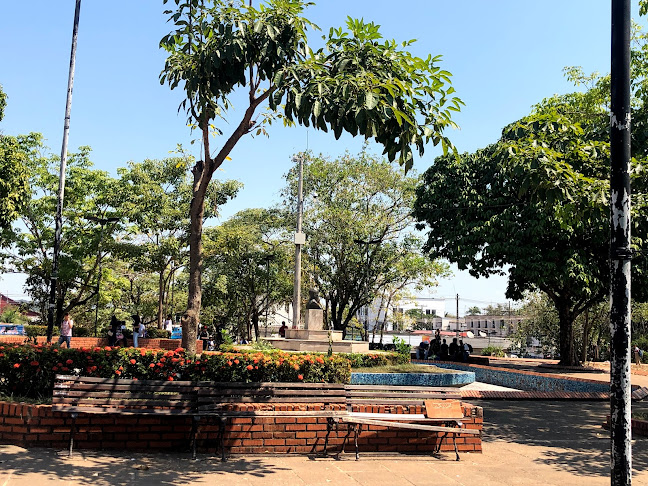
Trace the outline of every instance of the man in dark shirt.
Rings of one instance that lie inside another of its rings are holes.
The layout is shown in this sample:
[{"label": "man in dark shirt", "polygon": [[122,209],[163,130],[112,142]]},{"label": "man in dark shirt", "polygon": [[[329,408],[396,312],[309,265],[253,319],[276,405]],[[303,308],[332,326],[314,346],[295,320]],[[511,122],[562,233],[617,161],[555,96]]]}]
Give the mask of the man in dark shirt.
[{"label": "man in dark shirt", "polygon": [[444,361],[448,360],[449,350],[449,348],[446,342],[446,339],[442,339],[442,343],[440,346],[440,359]]}]

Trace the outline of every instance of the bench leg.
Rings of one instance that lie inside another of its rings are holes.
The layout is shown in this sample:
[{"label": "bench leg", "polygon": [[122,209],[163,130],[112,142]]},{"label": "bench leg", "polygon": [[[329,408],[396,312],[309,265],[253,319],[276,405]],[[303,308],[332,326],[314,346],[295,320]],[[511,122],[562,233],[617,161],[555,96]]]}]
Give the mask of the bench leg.
[{"label": "bench leg", "polygon": [[356,461],[360,460],[359,459],[358,438],[359,435],[361,431],[362,425],[360,424],[356,424],[354,428],[354,435],[355,455]]},{"label": "bench leg", "polygon": [[226,462],[225,448],[224,443],[224,434],[226,426],[226,422],[227,418],[223,417],[222,416],[219,420],[219,437],[221,452],[221,460],[222,462]]},{"label": "bench leg", "polygon": [[342,446],[340,450],[336,456],[336,459],[340,459],[339,458],[340,453],[344,452],[347,443],[352,429],[352,425],[347,423],[347,432],[344,438]]},{"label": "bench leg", "polygon": [[456,433],[452,433],[452,437],[454,448],[454,449],[456,456],[456,461],[459,461],[460,459],[458,452],[456,441]]},{"label": "bench leg", "polygon": [[73,419],[72,426],[71,424],[70,436],[69,447],[68,456],[71,456],[72,454],[73,449],[74,437],[76,430],[76,420],[78,416],[78,413],[72,413],[71,416]]},{"label": "bench leg", "polygon": [[200,417],[194,416],[192,418],[191,447],[192,453],[192,459],[196,461],[197,449],[197,437],[199,429],[199,425]]},{"label": "bench leg", "polygon": [[[329,417],[327,419],[327,432],[325,438],[324,448],[323,453],[324,456],[328,456],[328,442],[330,434],[333,428],[335,427],[337,431],[338,422],[335,418]],[[315,443],[311,452],[314,453],[315,451]]]}]

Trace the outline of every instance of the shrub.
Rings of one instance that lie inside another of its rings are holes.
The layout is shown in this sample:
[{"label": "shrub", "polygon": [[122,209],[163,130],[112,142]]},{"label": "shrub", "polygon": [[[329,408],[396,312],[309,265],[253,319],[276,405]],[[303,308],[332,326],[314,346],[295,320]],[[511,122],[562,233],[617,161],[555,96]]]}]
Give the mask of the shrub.
[{"label": "shrub", "polygon": [[349,360],[352,368],[364,368],[385,366],[408,363],[410,359],[409,355],[405,355],[400,353],[374,353],[370,354],[356,353],[348,353],[341,355]]},{"label": "shrub", "polygon": [[279,351],[268,353],[255,352],[243,353],[216,353],[199,357],[188,355],[180,347],[174,351],[152,350],[141,348],[97,347],[90,349],[70,349],[51,346],[24,344],[0,345],[0,394],[4,395],[43,399],[51,396],[54,376],[59,374],[83,375],[92,377],[115,378],[213,381],[220,382],[242,381],[247,382],[259,381],[316,382],[344,383],[350,381],[350,361],[342,356],[329,357],[311,354],[292,354]]},{"label": "shrub", "polygon": [[146,336],[147,338],[158,339],[166,339],[170,338],[170,332],[164,329],[160,329],[155,327],[147,327],[146,332]]},{"label": "shrub", "polygon": [[394,337],[393,340],[397,353],[407,357],[407,361],[404,362],[410,362],[411,358],[411,346],[406,343],[404,339],[398,337]]},{"label": "shrub", "polygon": [[488,346],[482,350],[482,355],[484,356],[505,357],[505,353],[503,349],[504,348],[493,346]]}]

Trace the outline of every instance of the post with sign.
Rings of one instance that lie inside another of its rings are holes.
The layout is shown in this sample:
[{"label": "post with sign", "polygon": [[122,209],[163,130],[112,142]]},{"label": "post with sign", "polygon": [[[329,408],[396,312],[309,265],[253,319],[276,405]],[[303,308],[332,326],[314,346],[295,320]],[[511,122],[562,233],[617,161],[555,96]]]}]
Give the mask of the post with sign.
[{"label": "post with sign", "polygon": [[292,329],[298,329],[300,320],[301,280],[301,249],[303,244],[305,244],[305,236],[302,230],[303,202],[303,157],[301,154],[292,160],[299,163],[298,192],[297,215],[296,232],[294,237],[295,249],[294,291],[293,298],[293,312]]}]

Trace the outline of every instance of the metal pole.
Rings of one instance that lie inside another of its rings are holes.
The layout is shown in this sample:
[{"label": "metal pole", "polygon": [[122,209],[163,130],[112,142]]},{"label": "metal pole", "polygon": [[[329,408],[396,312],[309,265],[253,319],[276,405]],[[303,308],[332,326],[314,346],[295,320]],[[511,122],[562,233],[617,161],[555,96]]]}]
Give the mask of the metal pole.
[{"label": "metal pole", "polygon": [[459,324],[459,294],[456,294],[456,337],[458,338],[460,337]]},{"label": "metal pole", "polygon": [[54,320],[54,311],[56,303],[56,291],[57,287],[59,258],[62,228],[62,216],[64,196],[66,164],[67,162],[67,150],[70,121],[72,95],[74,79],[75,63],[81,0],[76,1],[70,61],[63,136],[60,165],[58,199],[55,223],[55,238],[53,252],[52,270],[50,280],[50,290],[48,308],[47,342],[51,343],[52,339]]},{"label": "metal pole", "polygon": [[299,327],[300,320],[301,280],[301,250],[303,242],[302,224],[303,210],[303,156],[300,155],[292,160],[299,162],[298,191],[297,220],[295,238],[295,260],[294,283],[293,308],[293,319],[292,326],[294,330]]},{"label": "metal pole", "polygon": [[101,262],[102,264],[101,246],[103,238],[104,225],[102,222],[101,226],[99,243],[98,258],[98,268],[97,287],[96,291],[97,293],[95,314],[94,331],[94,337],[97,337],[98,313],[99,309],[100,297],[100,287],[102,272]]},{"label": "metal pole", "polygon": [[611,310],[610,315],[612,336],[611,351],[611,387],[610,392],[611,424],[611,482],[612,486],[631,485],[632,480],[631,423],[630,335],[631,287],[630,283],[632,251],[630,247],[631,227],[630,217],[631,191],[629,172],[631,149],[630,65],[631,0],[612,0],[611,51],[611,99],[610,132],[611,174],[610,184],[611,198],[611,236],[610,247],[611,269]]}]

